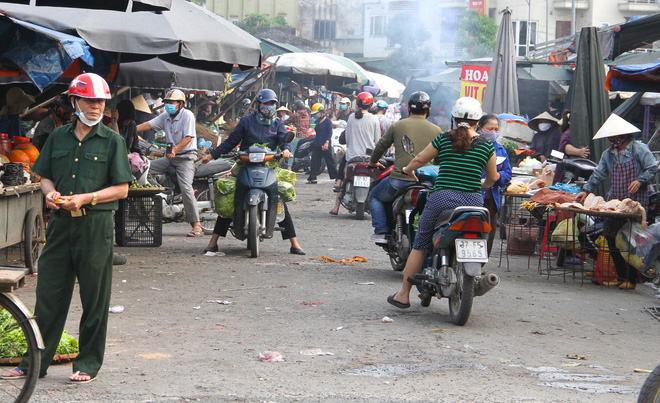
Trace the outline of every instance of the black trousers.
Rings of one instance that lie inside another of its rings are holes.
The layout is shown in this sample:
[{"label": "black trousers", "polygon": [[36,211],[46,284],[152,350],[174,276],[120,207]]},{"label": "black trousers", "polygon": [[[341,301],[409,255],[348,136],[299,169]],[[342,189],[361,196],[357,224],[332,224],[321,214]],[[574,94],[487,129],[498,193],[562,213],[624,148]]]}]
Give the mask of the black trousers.
[{"label": "black trousers", "polygon": [[609,252],[616,269],[618,278],[620,280],[627,281],[633,284],[637,284],[638,271],[632,266],[628,264],[622,256],[619,250],[615,245],[615,237],[607,237],[606,239],[608,243]]},{"label": "black trousers", "polygon": [[312,150],[311,165],[310,174],[307,181],[312,181],[317,180],[317,176],[319,173],[322,161],[322,159],[325,159],[326,164],[328,172],[330,179],[336,179],[338,174],[332,155],[331,149],[324,150],[320,147],[313,146]]},{"label": "black trousers", "polygon": [[[296,237],[296,234],[292,219],[289,213],[286,203],[283,203],[283,207],[285,211],[285,218],[277,224],[284,229],[282,232],[282,239],[285,240]],[[231,218],[226,218],[218,216],[214,228],[213,233],[218,235],[225,238],[231,224],[232,220]]]},{"label": "black trousers", "polygon": [[342,181],[345,179],[346,156],[345,157],[345,154],[342,158],[338,167],[337,179],[338,179]]}]

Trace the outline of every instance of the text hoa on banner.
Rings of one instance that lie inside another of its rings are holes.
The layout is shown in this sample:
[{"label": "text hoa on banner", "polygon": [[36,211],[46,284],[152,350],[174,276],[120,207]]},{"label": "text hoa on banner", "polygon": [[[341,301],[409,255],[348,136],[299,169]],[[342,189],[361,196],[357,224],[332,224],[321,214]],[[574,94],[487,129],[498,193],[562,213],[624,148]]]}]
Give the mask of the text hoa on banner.
[{"label": "text hoa on banner", "polygon": [[462,65],[460,97],[472,97],[482,102],[488,79],[490,68],[490,66]]},{"label": "text hoa on banner", "polygon": [[477,10],[480,14],[484,15],[486,11],[486,0],[469,0],[469,9],[473,9]]}]

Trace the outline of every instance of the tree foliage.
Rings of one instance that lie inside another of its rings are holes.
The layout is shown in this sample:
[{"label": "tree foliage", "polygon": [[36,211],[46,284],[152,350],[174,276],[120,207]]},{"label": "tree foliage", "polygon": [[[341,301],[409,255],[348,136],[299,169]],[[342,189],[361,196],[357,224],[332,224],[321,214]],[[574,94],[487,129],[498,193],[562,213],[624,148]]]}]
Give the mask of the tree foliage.
[{"label": "tree foliage", "polygon": [[386,74],[405,83],[412,70],[421,68],[431,57],[430,51],[422,46],[429,37],[429,34],[424,25],[416,16],[404,13],[395,15],[389,20],[385,30],[385,34],[390,44],[398,45],[398,48],[388,55],[386,62]]},{"label": "tree foliage", "polygon": [[493,19],[485,15],[482,15],[476,10],[467,9],[459,21],[456,36],[456,46],[468,48],[468,54],[474,57],[492,56],[495,48],[495,44],[498,28]]},{"label": "tree foliage", "polygon": [[287,27],[289,26],[284,16],[277,16],[271,19],[269,19],[266,15],[259,13],[252,13],[247,15],[244,19],[237,24],[238,27],[253,35],[257,33],[260,28],[265,27]]}]

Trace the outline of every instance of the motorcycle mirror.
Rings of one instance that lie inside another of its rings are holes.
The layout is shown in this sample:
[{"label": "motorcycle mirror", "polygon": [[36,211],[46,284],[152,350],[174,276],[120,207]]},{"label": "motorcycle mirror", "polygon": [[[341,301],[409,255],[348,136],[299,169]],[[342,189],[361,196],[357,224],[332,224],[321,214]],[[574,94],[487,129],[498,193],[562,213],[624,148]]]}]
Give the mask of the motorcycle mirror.
[{"label": "motorcycle mirror", "polygon": [[405,152],[410,155],[414,156],[414,144],[406,134],[404,134],[402,138],[402,145]]},{"label": "motorcycle mirror", "polygon": [[284,138],[284,143],[289,143],[294,140],[295,136],[296,135],[292,132],[287,131]]}]

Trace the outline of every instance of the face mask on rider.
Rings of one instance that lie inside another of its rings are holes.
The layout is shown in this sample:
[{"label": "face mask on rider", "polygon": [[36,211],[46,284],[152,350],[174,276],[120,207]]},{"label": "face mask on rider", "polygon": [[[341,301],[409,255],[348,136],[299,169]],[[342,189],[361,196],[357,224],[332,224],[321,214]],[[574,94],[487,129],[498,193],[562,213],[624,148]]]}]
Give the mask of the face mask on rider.
[{"label": "face mask on rider", "polygon": [[165,104],[165,109],[167,113],[171,115],[176,113],[177,112],[177,108],[176,104]]},{"label": "face mask on rider", "polygon": [[608,139],[612,147],[618,148],[625,140],[625,136],[616,136],[608,138]]},{"label": "face mask on rider", "polygon": [[538,128],[539,126],[539,131],[545,132],[546,131],[550,129],[552,125],[551,123],[539,123]]},{"label": "face mask on rider", "polygon": [[269,119],[275,116],[276,112],[276,106],[274,105],[262,105],[259,110],[262,115],[263,116],[268,119]]},{"label": "face mask on rider", "polygon": [[347,105],[343,104],[341,106],[340,104],[340,109],[343,110],[347,110]]}]

